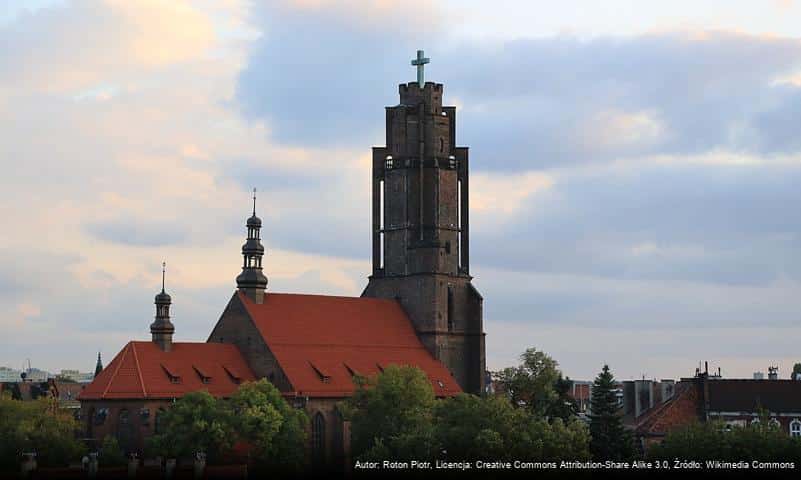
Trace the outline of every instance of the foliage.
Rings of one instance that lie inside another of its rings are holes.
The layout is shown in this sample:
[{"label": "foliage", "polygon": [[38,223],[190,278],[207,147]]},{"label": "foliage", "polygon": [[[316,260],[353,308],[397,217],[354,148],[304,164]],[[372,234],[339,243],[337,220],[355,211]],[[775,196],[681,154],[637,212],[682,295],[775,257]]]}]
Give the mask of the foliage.
[{"label": "foliage", "polygon": [[443,458],[455,460],[465,460],[485,458],[516,460],[521,459],[589,459],[589,436],[586,426],[576,419],[564,423],[559,418],[550,422],[526,409],[516,408],[504,397],[496,396],[481,397],[465,394],[441,400],[435,399],[428,379],[422,371],[413,367],[389,367],[382,374],[358,380],[357,390],[353,397],[344,403],[343,409],[351,420],[353,451],[357,458],[370,461],[383,460],[390,458],[399,460]]},{"label": "foliage", "polygon": [[575,418],[578,413],[579,409],[578,405],[574,398],[570,395],[570,391],[573,386],[573,381],[568,377],[563,377],[559,371],[559,376],[554,384],[554,390],[556,394],[556,401],[552,403],[546,413],[548,417],[561,419],[566,422]]},{"label": "foliage", "polygon": [[7,396],[0,396],[0,459],[0,470],[11,470],[19,468],[20,454],[24,452],[36,452],[38,466],[62,466],[81,457],[85,452],[85,447],[77,438],[76,433],[79,429],[79,425],[70,413],[58,409],[55,399],[43,398],[32,401],[13,400]]},{"label": "foliage", "polygon": [[264,379],[254,382],[242,384],[228,402],[228,406],[231,410],[234,428],[240,438],[254,447],[254,458],[258,464],[278,465],[288,467],[297,467],[302,464],[304,457],[307,417],[304,411],[292,407],[284,399],[274,385]]},{"label": "foliage", "polygon": [[773,425],[764,414],[759,423],[746,426],[728,426],[721,422],[695,423],[669,433],[661,444],[654,445],[646,452],[649,458],[655,460],[669,460],[676,458],[701,461],[710,460],[733,461],[764,461],[801,462],[801,440],[790,437],[777,426]]},{"label": "foliage", "polygon": [[211,460],[216,455],[225,453],[232,447],[235,436],[235,432],[230,412],[226,407],[206,391],[188,393],[180,398],[167,410],[163,413],[161,418],[162,432],[150,438],[149,450],[164,455],[176,457],[184,457],[191,456],[198,452],[205,452]]},{"label": "foliage", "polygon": [[357,388],[352,397],[344,402],[341,409],[347,418],[351,420],[352,448],[359,457],[367,460],[380,458],[385,460],[387,452],[391,452],[392,458],[400,460],[408,459],[431,458],[433,444],[432,411],[435,402],[435,398],[431,384],[423,371],[417,368],[390,365],[380,374],[369,377],[356,377]]},{"label": "foliage", "polygon": [[594,458],[598,460],[623,460],[631,458],[633,454],[633,439],[623,424],[617,401],[615,380],[608,366],[604,365],[602,371],[595,380],[593,384],[591,400],[590,429],[591,437],[591,451]]},{"label": "foliage", "polygon": [[104,438],[99,451],[99,463],[105,466],[118,466],[126,464],[126,458],[124,453],[122,450],[116,437],[109,435]]},{"label": "foliage", "polygon": [[791,380],[795,380],[797,374],[801,374],[801,363],[795,363],[792,370],[791,375]]},{"label": "foliage", "polygon": [[562,373],[558,368],[558,363],[545,353],[529,347],[521,356],[521,365],[514,367],[509,367],[499,372],[493,373],[493,378],[507,395],[514,406],[526,408],[533,414],[551,419],[560,418],[565,421],[575,418],[579,407],[569,393],[573,383],[569,378],[563,377]]},{"label": "foliage", "polygon": [[589,434],[585,425],[576,419],[566,423],[559,419],[549,422],[524,409],[514,408],[507,399],[495,396],[484,397],[462,394],[455,397],[439,401],[435,408],[435,441],[442,457],[455,460],[472,460],[484,458],[503,460],[589,460]]}]

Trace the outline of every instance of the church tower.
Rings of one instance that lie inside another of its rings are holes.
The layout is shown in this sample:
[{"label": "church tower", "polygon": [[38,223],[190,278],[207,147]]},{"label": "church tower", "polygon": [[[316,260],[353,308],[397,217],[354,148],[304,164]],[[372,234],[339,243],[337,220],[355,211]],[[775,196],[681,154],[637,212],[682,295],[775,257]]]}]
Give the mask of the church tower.
[{"label": "church tower", "polygon": [[265,251],[263,246],[260,241],[260,231],[262,224],[261,220],[256,216],[255,208],[256,204],[256,191],[254,188],[253,193],[253,212],[251,217],[246,220],[247,236],[246,241],[242,248],[243,260],[242,272],[236,278],[238,290],[242,291],[257,304],[263,303],[266,288],[268,281],[262,270],[262,259]]},{"label": "church tower", "polygon": [[[152,341],[158,345],[163,351],[168,352],[172,350],[172,340],[175,329],[170,320],[170,313],[171,299],[170,295],[165,292],[165,279],[166,263],[162,263],[162,291],[155,296],[156,315],[154,321],[150,326]],[[101,358],[98,355],[98,363]]]},{"label": "church tower", "polygon": [[386,146],[373,148],[372,173],[372,274],[362,296],[398,299],[411,319],[419,338],[429,351],[450,370],[464,391],[480,394],[484,386],[485,356],[482,305],[483,299],[471,282],[469,271],[469,213],[468,148],[455,146],[455,107],[442,105],[443,85],[424,81],[423,68],[429,60],[419,51],[412,63],[418,70],[418,81],[399,85],[400,104],[386,108]]}]

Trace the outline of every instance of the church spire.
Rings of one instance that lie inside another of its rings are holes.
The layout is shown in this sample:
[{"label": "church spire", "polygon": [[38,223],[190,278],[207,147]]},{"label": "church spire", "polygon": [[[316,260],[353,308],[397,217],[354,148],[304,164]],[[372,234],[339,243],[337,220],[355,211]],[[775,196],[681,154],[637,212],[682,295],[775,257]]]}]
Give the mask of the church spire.
[{"label": "church spire", "polygon": [[172,337],[175,330],[174,326],[170,320],[170,313],[171,299],[170,295],[165,292],[165,284],[166,262],[162,262],[162,291],[155,296],[156,316],[154,321],[150,326],[152,337],[152,341],[158,345],[163,351],[170,351],[172,346]]},{"label": "church spire", "polygon": [[99,350],[98,353],[96,365],[94,373],[94,377],[96,378],[100,373],[103,369],[103,365],[101,359],[101,354]]},{"label": "church spire", "polygon": [[256,303],[263,303],[265,292],[268,282],[268,280],[262,271],[262,259],[265,250],[260,241],[260,231],[262,223],[260,219],[256,216],[255,205],[256,207],[256,190],[254,187],[253,192],[253,213],[251,217],[247,219],[246,225],[247,229],[247,238],[245,243],[242,247],[243,261],[242,271],[237,277],[237,288],[244,293]]}]

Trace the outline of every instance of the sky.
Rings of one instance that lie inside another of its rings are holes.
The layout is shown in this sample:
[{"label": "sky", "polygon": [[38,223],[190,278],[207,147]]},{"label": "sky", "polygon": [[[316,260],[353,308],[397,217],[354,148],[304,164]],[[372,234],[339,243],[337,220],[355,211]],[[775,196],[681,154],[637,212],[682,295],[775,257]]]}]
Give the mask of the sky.
[{"label": "sky", "polygon": [[445,103],[457,106],[457,144],[471,147],[471,273],[484,301],[488,369],[514,365],[528,346],[548,352],[570,378],[591,379],[607,362],[619,379],[690,377],[701,360],[730,377],[745,377],[776,364],[785,378],[799,358],[801,331],[801,134],[801,5],[797,0],[624,1],[332,0],[245,1],[241,0],[10,0],[0,10],[0,365],[91,371],[99,350],[107,363],[130,339],[148,339],[164,259],[177,341],[204,341],[234,290],[252,188],[257,188],[270,291],[359,296],[370,270],[370,147],[383,142],[384,106],[397,104],[397,84],[416,79],[409,61],[420,48],[431,58],[426,79],[445,84]]}]

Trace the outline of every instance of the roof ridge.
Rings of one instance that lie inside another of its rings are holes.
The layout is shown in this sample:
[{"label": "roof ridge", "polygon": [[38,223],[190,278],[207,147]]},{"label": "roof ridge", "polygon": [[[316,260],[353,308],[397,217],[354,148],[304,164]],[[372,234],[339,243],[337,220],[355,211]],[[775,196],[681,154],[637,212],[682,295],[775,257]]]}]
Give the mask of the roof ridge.
[{"label": "roof ridge", "polygon": [[129,347],[133,345],[133,341],[129,341],[124,348],[120,360],[105,387],[102,394],[103,398],[107,393],[110,387],[115,379],[118,372],[121,366],[124,361],[127,354]]},{"label": "roof ridge", "polygon": [[147,391],[146,391],[142,375],[137,353],[136,352],[135,344],[132,344],[133,355],[136,367],[137,374],[144,397],[147,397]]},{"label": "roof ridge", "polygon": [[419,345],[383,344],[375,345],[377,344],[347,343],[337,343],[339,344],[326,343],[282,342],[270,342],[270,345],[277,346],[298,346],[321,347],[345,347],[354,348],[352,347],[381,349],[388,348],[411,349],[420,349],[425,350],[425,346],[421,343]]},{"label": "roof ridge", "polygon": [[[265,296],[274,295],[292,296],[301,297],[319,297],[335,299],[362,300],[385,302],[397,302],[397,299],[371,297],[357,296],[337,295],[306,293],[278,292],[271,291]],[[237,293],[241,293],[238,290]]]}]

